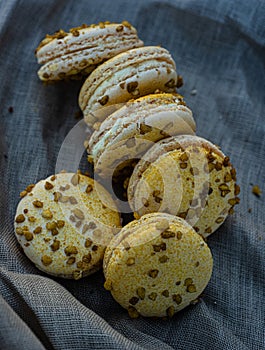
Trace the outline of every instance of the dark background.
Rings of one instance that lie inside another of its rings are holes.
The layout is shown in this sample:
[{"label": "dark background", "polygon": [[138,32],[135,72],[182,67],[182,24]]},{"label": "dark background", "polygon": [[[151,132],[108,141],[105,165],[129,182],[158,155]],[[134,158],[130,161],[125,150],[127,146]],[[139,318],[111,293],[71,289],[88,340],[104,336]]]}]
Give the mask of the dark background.
[{"label": "dark background", "polygon": [[[264,119],[265,93],[265,3],[261,0],[244,1],[236,0],[175,0],[155,1],[53,0],[0,1],[0,174],[1,178],[0,205],[0,349],[32,349],[218,349],[261,349],[265,347],[265,303],[265,222],[264,218],[265,178],[265,123]],[[39,81],[36,73],[39,69],[33,52],[46,33],[52,33],[60,28],[67,29],[84,23],[88,24],[106,20],[118,22],[127,19],[138,29],[139,36],[147,45],[161,45],[169,49],[176,62],[178,73],[184,77],[184,85],[180,90],[196,118],[198,135],[217,143],[231,159],[238,173],[238,182],[241,187],[241,202],[236,211],[208,241],[214,257],[213,275],[200,303],[184,310],[168,321],[149,319],[132,320],[104,289],[102,272],[79,281],[69,281],[50,277],[38,271],[19,249],[13,230],[13,220],[20,193],[26,186],[54,173],[57,156],[64,138],[76,123],[75,114],[79,110],[77,99],[81,85],[81,81],[45,86]],[[258,184],[263,191],[260,199],[251,193],[252,184]]]}]

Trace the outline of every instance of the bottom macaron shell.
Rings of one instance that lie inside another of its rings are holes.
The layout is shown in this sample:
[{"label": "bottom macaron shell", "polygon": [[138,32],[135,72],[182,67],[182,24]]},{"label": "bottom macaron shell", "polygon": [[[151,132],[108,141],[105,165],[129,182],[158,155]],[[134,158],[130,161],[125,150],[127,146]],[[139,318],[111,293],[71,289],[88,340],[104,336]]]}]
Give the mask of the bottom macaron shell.
[{"label": "bottom macaron shell", "polygon": [[[167,316],[172,317],[174,313],[184,308],[197,299],[205,288],[211,276],[212,270],[212,258],[210,250],[202,238],[181,218],[171,219],[172,215],[164,214],[161,218],[157,217],[155,222],[150,222],[150,219],[136,223],[132,230],[125,227],[120,233],[123,237],[122,241],[115,247],[111,248],[111,254],[107,248],[105,272],[106,281],[105,288],[110,291],[116,301],[127,310],[133,319],[140,315],[148,317],[162,317]],[[151,219],[153,214],[148,214]]]}]

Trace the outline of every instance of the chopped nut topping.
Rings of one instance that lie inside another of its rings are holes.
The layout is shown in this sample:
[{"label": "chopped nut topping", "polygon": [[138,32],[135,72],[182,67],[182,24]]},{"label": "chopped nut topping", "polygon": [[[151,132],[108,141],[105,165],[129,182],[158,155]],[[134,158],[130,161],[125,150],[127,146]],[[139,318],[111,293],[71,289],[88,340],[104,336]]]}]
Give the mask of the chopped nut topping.
[{"label": "chopped nut topping", "polygon": [[51,222],[48,222],[46,225],[46,229],[50,231],[56,228],[57,225],[55,221]]},{"label": "chopped nut topping", "polygon": [[227,182],[228,182],[232,181],[232,177],[230,173],[226,173],[224,177],[224,181]]},{"label": "chopped nut topping", "polygon": [[109,100],[109,96],[107,95],[103,96],[100,100],[97,101],[103,106],[107,104]]},{"label": "chopped nut topping", "polygon": [[138,82],[136,80],[135,82],[131,82],[127,84],[127,91],[130,93],[134,92],[138,86]]},{"label": "chopped nut topping", "polygon": [[135,319],[139,317],[139,313],[138,312],[133,306],[129,306],[128,309],[128,313],[131,318]]},{"label": "chopped nut topping", "polygon": [[81,220],[77,222],[75,226],[77,227],[75,228],[79,228],[82,224],[82,221]]},{"label": "chopped nut topping", "polygon": [[24,231],[23,233],[25,238],[26,238],[27,241],[31,241],[33,238],[33,234],[29,231]]},{"label": "chopped nut topping", "polygon": [[35,184],[31,184],[27,186],[26,190],[28,193],[32,191],[32,190],[35,186]]},{"label": "chopped nut topping", "polygon": [[59,250],[60,246],[60,241],[58,240],[54,240],[53,244],[50,246],[52,250],[52,251],[56,251]]},{"label": "chopped nut topping", "polygon": [[37,226],[33,232],[34,234],[38,234],[42,232],[42,227],[38,226],[38,228]]},{"label": "chopped nut topping", "polygon": [[140,287],[138,288],[137,288],[136,292],[140,299],[143,300],[144,300],[146,291],[145,288],[141,287]]},{"label": "chopped nut topping", "polygon": [[123,25],[120,25],[116,27],[116,31],[119,32],[123,31],[124,28]]},{"label": "chopped nut topping", "polygon": [[221,196],[224,197],[229,193],[231,192],[231,191],[228,186],[227,184],[223,183],[219,185],[218,188],[221,192]]},{"label": "chopped nut topping", "polygon": [[132,26],[131,25],[128,21],[124,20],[126,21],[122,21],[122,24],[126,27],[130,29],[131,29]]},{"label": "chopped nut topping", "polygon": [[168,230],[167,230],[163,232],[162,231],[161,236],[162,238],[167,239],[175,237],[175,232]]},{"label": "chopped nut topping", "polygon": [[139,299],[140,298],[134,297],[132,297],[129,301],[130,304],[135,305],[138,303]]},{"label": "chopped nut topping", "polygon": [[233,168],[230,173],[231,173],[232,178],[235,182],[236,180],[236,170]]},{"label": "chopped nut topping", "polygon": [[68,257],[67,264],[70,265],[71,265],[75,263],[76,259],[75,257],[70,257],[69,259]]},{"label": "chopped nut topping", "polygon": [[181,231],[177,231],[176,236],[177,234],[177,239],[180,240],[181,239],[183,234],[182,233]]},{"label": "chopped nut topping", "polygon": [[157,293],[153,292],[152,293],[148,295],[148,297],[150,300],[155,301],[157,297]]},{"label": "chopped nut topping", "polygon": [[28,221],[31,222],[35,222],[37,220],[34,216],[30,216],[29,218],[28,216]]},{"label": "chopped nut topping", "polygon": [[176,294],[172,295],[172,297],[173,301],[177,303],[178,305],[181,304],[182,300],[182,298],[180,294]]},{"label": "chopped nut topping", "polygon": [[52,258],[46,255],[45,255],[43,256],[42,256],[41,260],[44,266],[47,266],[51,264],[52,262]]},{"label": "chopped nut topping", "polygon": [[26,196],[28,192],[24,190],[24,192],[23,190],[20,194],[21,199],[22,198]]},{"label": "chopped nut topping", "polygon": [[60,202],[63,203],[67,203],[69,199],[69,197],[67,196],[61,195],[59,199]]},{"label": "chopped nut topping", "polygon": [[183,77],[180,75],[178,75],[177,78],[177,83],[176,87],[179,88],[183,86]]},{"label": "chopped nut topping", "polygon": [[92,245],[93,241],[89,239],[86,239],[85,243],[85,247],[88,248]]},{"label": "chopped nut topping", "polygon": [[54,185],[47,181],[45,182],[45,186],[44,186],[46,190],[50,190],[53,189]]},{"label": "chopped nut topping", "polygon": [[186,169],[187,167],[187,163],[183,162],[180,163],[180,168],[182,169]]},{"label": "chopped nut topping", "polygon": [[164,290],[161,294],[165,297],[169,297],[169,291],[168,290]]},{"label": "chopped nut topping", "polygon": [[184,153],[180,155],[179,159],[183,162],[184,162],[188,161],[189,157],[188,157],[187,153]]},{"label": "chopped nut topping", "polygon": [[88,194],[93,191],[93,187],[90,183],[86,188],[86,193]]},{"label": "chopped nut topping", "polygon": [[77,186],[79,184],[80,176],[79,174],[74,174],[71,179],[71,183],[75,186]]},{"label": "chopped nut topping", "polygon": [[162,263],[166,263],[169,259],[166,255],[162,255],[164,256],[159,257],[159,262]]},{"label": "chopped nut topping", "polygon": [[171,318],[172,318],[175,312],[175,310],[173,306],[170,306],[166,311],[168,317]]},{"label": "chopped nut topping", "polygon": [[162,243],[158,245],[153,245],[153,250],[156,252],[165,251],[166,249],[166,243]]},{"label": "chopped nut topping", "polygon": [[152,269],[154,270],[150,270],[148,274],[150,277],[155,278],[156,278],[159,272],[157,269]]},{"label": "chopped nut topping", "polygon": [[212,233],[212,228],[210,227],[208,227],[205,229],[205,233],[209,233],[208,234]]},{"label": "chopped nut topping", "polygon": [[165,86],[169,88],[173,88],[176,87],[177,84],[176,83],[174,79],[173,78],[169,80],[165,85]]},{"label": "chopped nut topping", "polygon": [[42,215],[43,218],[48,219],[52,219],[53,217],[53,215],[51,211],[49,210],[51,209],[46,209],[48,210],[43,210]]},{"label": "chopped nut topping", "polygon": [[191,278],[187,278],[186,280],[185,278],[184,285],[187,286],[193,283],[193,279]]},{"label": "chopped nut topping", "polygon": [[224,218],[223,217],[219,217],[214,221],[218,224],[219,224],[223,222],[224,220]]},{"label": "chopped nut topping", "polygon": [[187,292],[192,293],[196,292],[196,288],[194,284],[191,284],[187,286]]},{"label": "chopped nut topping", "polygon": [[21,227],[17,227],[16,230],[16,234],[21,235],[23,235],[24,231],[25,230]]},{"label": "chopped nut topping", "polygon": [[218,162],[217,163],[216,161],[215,166],[216,171],[218,171],[222,170],[222,163]]},{"label": "chopped nut topping", "polygon": [[240,186],[236,184],[235,183],[234,190],[236,192],[234,192],[236,196],[240,194]]},{"label": "chopped nut topping", "polygon": [[127,267],[128,266],[131,266],[135,264],[135,258],[131,258],[133,257],[129,258],[128,258],[126,262]]},{"label": "chopped nut topping", "polygon": [[58,220],[56,223],[57,227],[60,229],[64,227],[65,223],[66,222],[62,220]]},{"label": "chopped nut topping", "polygon": [[53,236],[58,235],[59,231],[58,232],[57,228],[55,228],[51,230]]},{"label": "chopped nut topping", "polygon": [[15,218],[16,223],[21,223],[25,221],[25,218],[23,214],[19,214],[16,218],[16,220]]},{"label": "chopped nut topping", "polygon": [[70,198],[69,196],[69,202],[73,205],[78,203],[78,202],[75,197],[71,196]]},{"label": "chopped nut topping", "polygon": [[231,207],[228,212],[229,216],[230,215],[234,214],[234,210],[233,207]]},{"label": "chopped nut topping", "polygon": [[35,200],[34,202],[33,200],[33,205],[37,208],[42,208],[43,206],[43,202],[39,201],[40,200]]},{"label": "chopped nut topping", "polygon": [[228,203],[233,206],[239,203],[240,201],[241,200],[237,197],[231,199],[230,200],[229,198]]},{"label": "chopped nut topping", "polygon": [[84,224],[82,231],[82,234],[85,234],[89,229],[89,225],[88,224]]},{"label": "chopped nut topping", "polygon": [[230,160],[228,156],[226,156],[223,161],[223,165],[226,167],[230,165]]},{"label": "chopped nut topping", "polygon": [[54,197],[54,201],[57,202],[58,202],[62,195],[60,192],[55,192],[53,193]]},{"label": "chopped nut topping", "polygon": [[87,264],[89,264],[91,262],[92,258],[91,254],[89,253],[85,255],[84,255],[82,259],[83,262]]},{"label": "chopped nut topping", "polygon": [[68,256],[72,254],[77,254],[78,252],[77,248],[74,246],[71,245],[67,246],[64,250],[65,254]]},{"label": "chopped nut topping", "polygon": [[85,218],[84,214],[80,209],[76,208],[73,210],[73,213],[78,219],[83,220]]}]

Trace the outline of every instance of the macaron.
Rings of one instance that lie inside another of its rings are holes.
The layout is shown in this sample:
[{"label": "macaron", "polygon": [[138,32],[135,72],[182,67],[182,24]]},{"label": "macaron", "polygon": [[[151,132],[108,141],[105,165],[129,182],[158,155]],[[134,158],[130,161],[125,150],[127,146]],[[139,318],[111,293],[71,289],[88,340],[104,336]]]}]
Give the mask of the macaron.
[{"label": "macaron", "polygon": [[45,39],[41,41],[35,53],[39,64],[43,64],[38,73],[39,78],[44,81],[49,81],[60,80],[78,75],[87,75],[98,65],[104,61],[126,50],[138,47],[143,46],[143,42],[138,38],[136,29],[126,20],[121,23],[102,22],[88,26],[84,24],[79,27],[73,28],[68,32],[61,30],[51,35],[46,35]]},{"label": "macaron", "polygon": [[185,104],[181,95],[170,93],[160,93],[158,94],[151,94],[128,102],[121,108],[106,118],[99,127],[99,129],[94,131],[88,143],[88,151],[94,162],[94,169],[103,178],[111,177],[114,173],[117,166],[120,171],[122,166],[137,158],[139,158],[157,141],[170,135],[185,134],[194,134],[196,127],[191,111]]},{"label": "macaron", "polygon": [[209,248],[201,236],[183,219],[166,213],[152,213],[144,216],[126,225],[110,243],[105,253],[103,265],[103,269],[106,281],[104,285],[105,289],[109,290],[114,298],[123,308],[127,309],[130,317],[136,318],[140,315],[147,317],[171,317],[176,313],[189,305],[197,302],[200,295],[208,284],[211,276],[213,264],[212,256]]},{"label": "macaron", "polygon": [[40,181],[35,185],[28,186],[26,190],[21,192],[21,200],[17,207],[15,218],[15,235],[28,258],[35,264],[37,268],[49,274],[59,277],[67,278],[76,280],[91,274],[101,268],[105,249],[109,242],[119,230],[120,224],[120,217],[115,205],[108,192],[91,178],[77,173],[61,173]]},{"label": "macaron", "polygon": [[192,135],[182,135],[180,136],[173,136],[160,141],[150,148],[136,166],[128,184],[128,200],[136,218],[151,212],[161,211],[182,217],[199,233],[205,237],[213,233],[224,221],[228,215],[234,212],[234,206],[240,202],[238,196],[240,189],[236,182],[236,172],[229,159],[217,146],[202,138]]},{"label": "macaron", "polygon": [[120,108],[119,104],[124,103],[128,101],[154,92],[158,89],[163,92],[175,92],[178,80],[175,63],[169,52],[165,49],[157,46],[149,46],[129,50],[120,54],[105,62],[94,70],[86,80],[81,89],[79,96],[79,104],[84,116],[85,122],[91,127],[97,122],[101,122],[109,114],[108,106],[118,105],[116,109]]}]

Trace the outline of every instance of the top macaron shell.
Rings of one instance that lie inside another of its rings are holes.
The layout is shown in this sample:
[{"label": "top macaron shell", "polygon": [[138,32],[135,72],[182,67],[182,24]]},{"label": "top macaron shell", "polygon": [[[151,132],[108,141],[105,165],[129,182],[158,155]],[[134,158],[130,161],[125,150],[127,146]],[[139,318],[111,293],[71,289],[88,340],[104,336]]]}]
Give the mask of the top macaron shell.
[{"label": "top macaron shell", "polygon": [[138,38],[136,29],[126,21],[120,23],[113,23],[107,22],[89,26],[83,25],[76,28],[72,28],[68,34],[62,30],[52,35],[47,35],[36,50],[36,55],[39,64],[43,64],[38,73],[40,79],[45,81],[50,80],[59,80],[63,79],[67,76],[75,75],[81,72],[86,76],[100,63],[126,50],[143,46],[143,42]]},{"label": "top macaron shell", "polygon": [[167,316],[172,317],[174,313],[184,308],[195,300],[205,288],[211,276],[213,263],[210,249],[200,236],[182,219],[163,213],[146,214],[139,220],[133,222],[124,227],[117,236],[111,241],[104,257],[104,272],[106,280],[104,287],[111,292],[114,298],[118,303],[129,311],[129,315],[134,318],[140,314],[147,317],[162,317]]},{"label": "top macaron shell", "polygon": [[15,218],[15,234],[27,257],[41,270],[49,274],[61,277],[78,279],[92,273],[101,268],[104,252],[108,243],[119,230],[120,224],[120,217],[114,203],[106,190],[92,179],[80,174],[66,173],[61,173],[41,181],[21,194],[22,198],[18,205]]},{"label": "top macaron shell", "polygon": [[224,221],[228,214],[233,213],[233,208],[239,201],[239,187],[236,183],[236,173],[228,158],[212,143],[196,136],[183,135],[168,138],[160,141],[149,150],[136,166],[133,173],[128,186],[128,197],[130,205],[136,217],[155,211],[163,211],[180,216],[188,221],[195,229],[199,233],[206,237],[215,231]]},{"label": "top macaron shell", "polygon": [[136,100],[129,101],[126,105],[106,118],[102,123],[98,131],[94,131],[89,141],[89,153],[93,158],[95,166],[95,171],[100,173],[100,177],[107,177],[113,175],[116,166],[123,161],[138,158],[157,141],[170,135],[183,134],[195,134],[196,125],[191,110],[186,106],[181,95],[164,93],[160,94],[147,95]]},{"label": "top macaron shell", "polygon": [[111,105],[120,104],[139,97],[150,94],[158,89],[163,92],[174,92],[176,87],[178,78],[177,76],[175,63],[170,54],[165,48],[153,46],[132,49],[122,53],[105,62],[94,70],[92,74],[87,79],[81,89],[79,96],[79,104],[84,114],[85,121],[89,126],[93,126],[96,122],[100,122],[107,117],[101,107],[106,107]]}]

